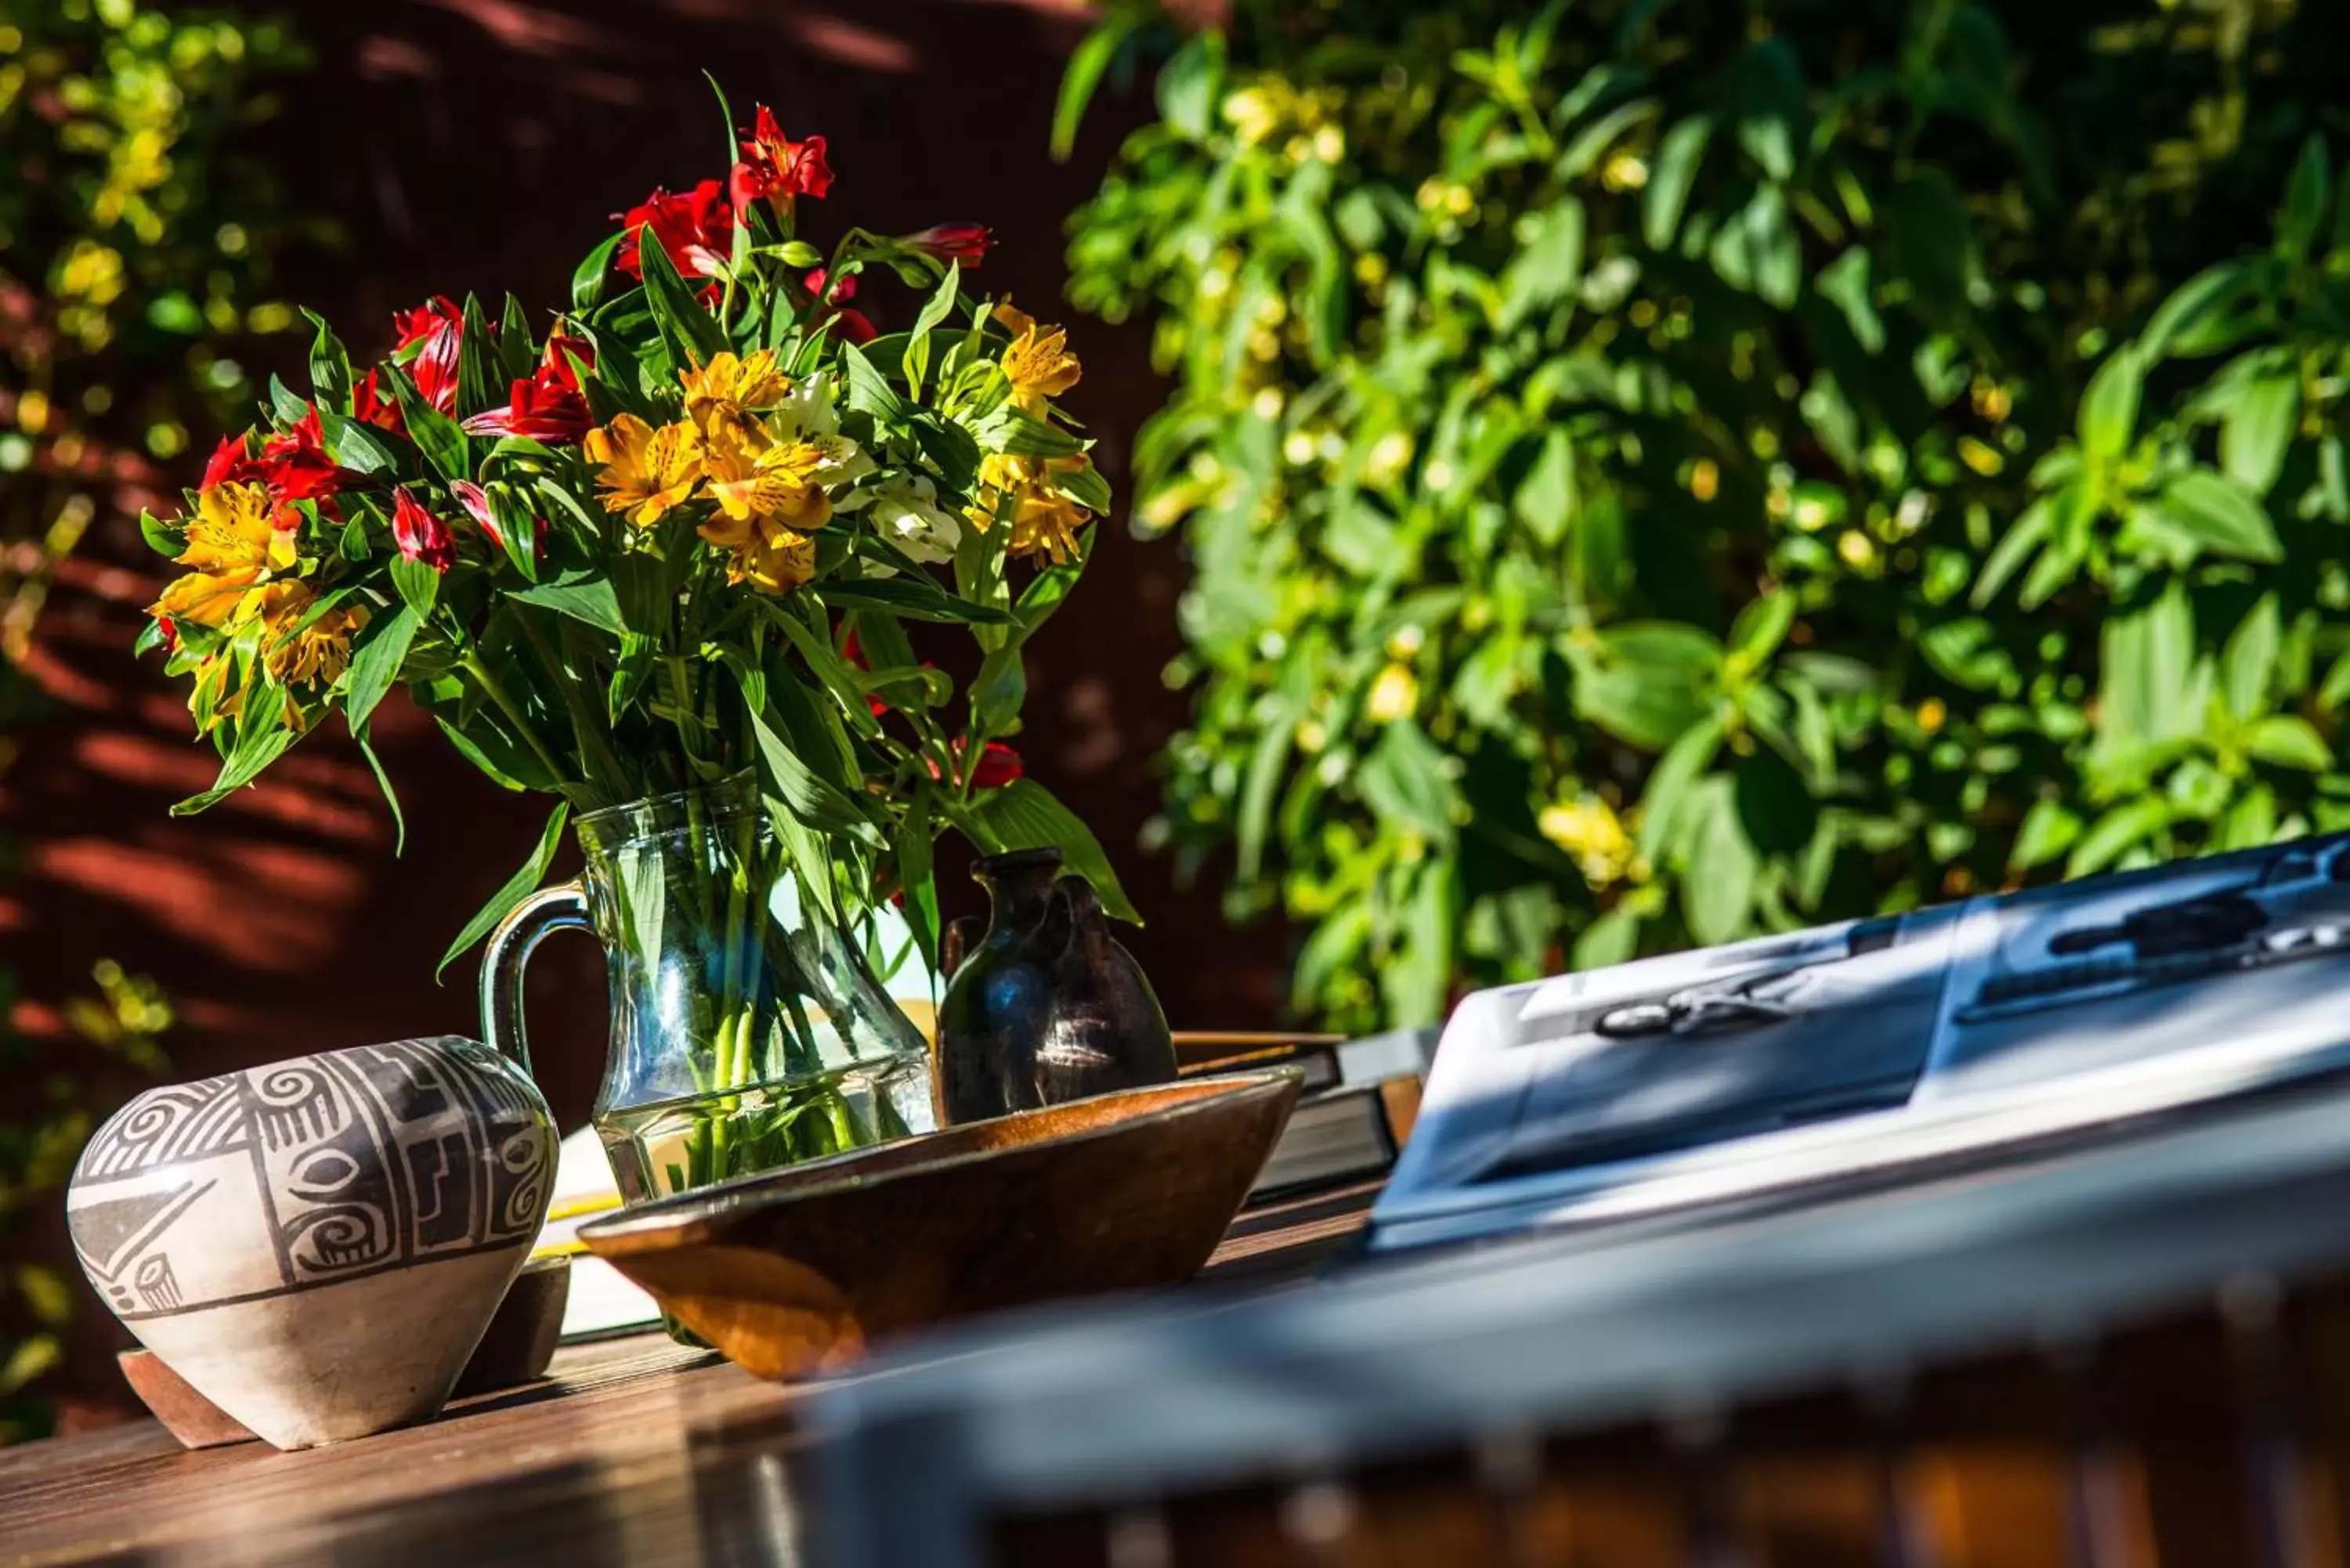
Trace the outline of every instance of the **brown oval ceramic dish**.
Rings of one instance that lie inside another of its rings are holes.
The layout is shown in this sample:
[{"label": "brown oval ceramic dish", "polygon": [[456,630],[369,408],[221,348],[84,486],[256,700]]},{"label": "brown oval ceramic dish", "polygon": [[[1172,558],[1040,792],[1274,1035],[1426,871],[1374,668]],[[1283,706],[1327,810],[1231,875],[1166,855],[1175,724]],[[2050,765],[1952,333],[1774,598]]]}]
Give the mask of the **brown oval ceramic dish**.
[{"label": "brown oval ceramic dish", "polygon": [[1130,1090],[966,1125],[649,1203],[581,1227],[578,1237],[730,1358],[762,1378],[791,1377],[841,1367],[889,1335],[999,1309],[1080,1295],[1174,1285],[1205,1263],[1250,1189],[1296,1101],[1301,1075],[1284,1069]]}]

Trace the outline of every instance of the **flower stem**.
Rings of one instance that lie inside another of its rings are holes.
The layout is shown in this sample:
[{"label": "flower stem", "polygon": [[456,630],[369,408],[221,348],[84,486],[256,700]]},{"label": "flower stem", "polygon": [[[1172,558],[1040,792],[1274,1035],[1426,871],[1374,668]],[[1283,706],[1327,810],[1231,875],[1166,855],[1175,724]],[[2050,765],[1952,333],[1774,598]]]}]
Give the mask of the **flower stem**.
[{"label": "flower stem", "polygon": [[460,661],[460,667],[467,670],[521,736],[536,757],[545,765],[558,783],[575,783],[568,769],[549,752],[522,710],[475,650],[469,650]]}]

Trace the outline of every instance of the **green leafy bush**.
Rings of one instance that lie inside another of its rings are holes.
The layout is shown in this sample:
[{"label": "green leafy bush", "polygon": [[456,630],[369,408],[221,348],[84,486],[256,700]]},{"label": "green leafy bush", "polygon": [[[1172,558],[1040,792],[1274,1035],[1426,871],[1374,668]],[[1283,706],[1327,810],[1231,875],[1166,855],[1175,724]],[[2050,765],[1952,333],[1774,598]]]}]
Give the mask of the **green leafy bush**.
[{"label": "green leafy bush", "polygon": [[[1148,313],[1176,393],[1138,441],[1138,522],[1182,534],[1196,574],[1170,682],[1194,693],[1194,723],[1171,746],[1165,837],[1193,870],[1229,851],[1235,915],[1277,907],[1306,931],[1294,976],[1298,1007],[1343,1026],[1431,1020],[1454,989],[2350,822],[2334,743],[2347,581],[2338,557],[2346,215],[2314,143],[2293,172],[2270,249],[2250,258],[2328,89],[2291,4],[2035,5],[1900,0],[1520,7],[1359,0],[1315,8],[1242,6],[1229,28],[1184,36],[1157,75],[1159,119],[1135,134],[1073,229],[1074,297],[1107,317]],[[1175,35],[1153,12],[1115,11],[1072,64],[1062,135],[1099,79]]]},{"label": "green leafy bush", "polygon": [[[0,1],[0,774],[16,759],[44,703],[24,663],[57,567],[96,527],[128,527],[165,484],[194,427],[251,404],[254,388],[231,352],[240,339],[292,326],[293,311],[264,297],[270,262],[286,231],[263,170],[232,151],[233,139],[274,111],[265,84],[298,59],[281,25],[125,0]],[[51,1202],[91,1128],[126,1081],[161,1069],[157,1040],[172,1015],[152,984],[102,960],[93,965],[94,994],[66,998],[59,1011],[70,1041],[36,1044],[12,1031],[18,980],[0,967],[0,1242],[36,1204]],[[0,1266],[0,1443],[46,1432],[52,1417],[42,1380],[58,1362],[76,1291],[53,1271],[13,1259]],[[0,875],[15,858],[15,846],[0,841]]]}]

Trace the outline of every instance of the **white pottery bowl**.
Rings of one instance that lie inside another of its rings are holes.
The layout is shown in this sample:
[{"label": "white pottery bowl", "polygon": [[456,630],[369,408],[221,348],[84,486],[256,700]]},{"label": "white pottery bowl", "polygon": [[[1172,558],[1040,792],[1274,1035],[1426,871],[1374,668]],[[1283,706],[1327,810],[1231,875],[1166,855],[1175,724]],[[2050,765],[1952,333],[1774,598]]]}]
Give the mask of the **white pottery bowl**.
[{"label": "white pottery bowl", "polygon": [[430,1417],[439,1410],[530,1250],[548,1206],[556,1137],[544,1100],[522,1070],[477,1042],[449,1036],[345,1049],[142,1093],[106,1121],[82,1153],[66,1196],[72,1242],[92,1284],[140,1342],[205,1397],[279,1449],[302,1448],[359,1437]]}]

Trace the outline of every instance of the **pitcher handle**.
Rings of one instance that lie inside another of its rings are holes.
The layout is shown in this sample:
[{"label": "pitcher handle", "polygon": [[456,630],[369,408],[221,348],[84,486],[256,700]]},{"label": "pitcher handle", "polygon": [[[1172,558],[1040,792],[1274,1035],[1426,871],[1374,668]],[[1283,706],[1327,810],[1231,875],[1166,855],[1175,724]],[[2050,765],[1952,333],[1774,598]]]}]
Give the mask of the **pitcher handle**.
[{"label": "pitcher handle", "polygon": [[581,883],[576,879],[537,890],[504,918],[490,937],[481,970],[481,1012],[487,1044],[531,1072],[524,1013],[524,979],[526,963],[542,939],[557,929],[590,928],[588,907]]}]

